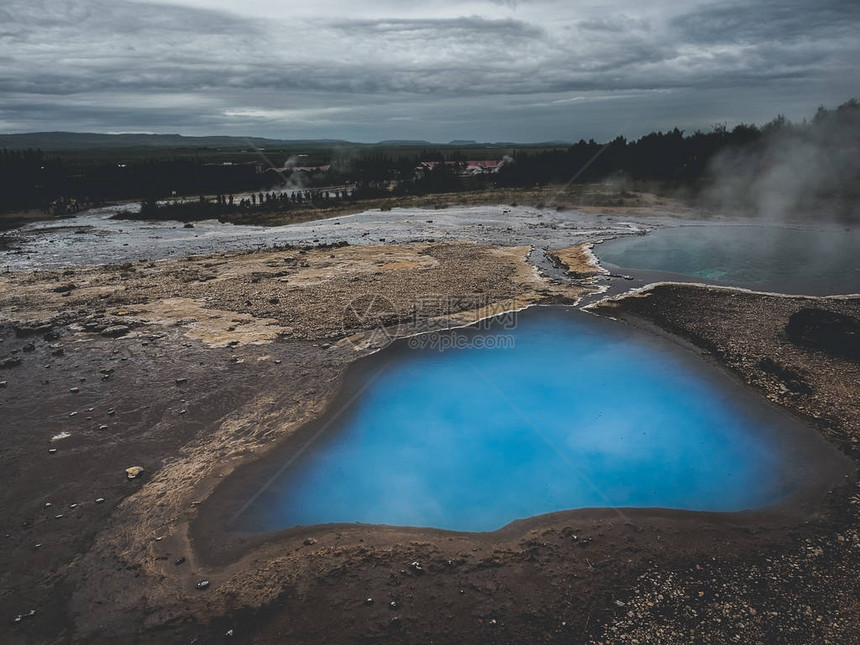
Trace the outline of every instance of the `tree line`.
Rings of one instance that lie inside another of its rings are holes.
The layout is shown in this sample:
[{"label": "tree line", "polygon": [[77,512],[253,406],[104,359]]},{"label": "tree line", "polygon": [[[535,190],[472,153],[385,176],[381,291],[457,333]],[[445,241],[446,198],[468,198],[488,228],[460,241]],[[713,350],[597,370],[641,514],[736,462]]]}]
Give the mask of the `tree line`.
[{"label": "tree line", "polygon": [[748,162],[743,165],[743,172],[757,172],[779,162],[776,141],[799,145],[808,144],[826,148],[857,147],[860,142],[860,102],[853,99],[832,110],[820,107],[812,119],[794,124],[781,115],[760,127],[752,124],[740,124],[730,129],[724,124],[718,124],[707,132],[698,130],[688,135],[678,128],[665,132],[655,131],[635,140],[628,140],[621,136],[605,144],[582,140],[569,147],[534,153],[523,151],[515,153],[514,162],[501,169],[497,183],[504,186],[529,186],[566,182],[575,176],[582,182],[598,181],[616,175],[636,180],[645,180],[692,186],[709,179],[715,157],[728,152],[742,154]]},{"label": "tree line", "polygon": [[[762,167],[774,162],[771,143],[776,139],[789,137],[799,142],[811,141],[828,147],[860,144],[860,103],[854,98],[834,109],[820,108],[810,120],[793,124],[782,115],[763,125],[740,124],[730,128],[720,123],[706,132],[698,130],[688,134],[679,129],[652,132],[634,140],[620,136],[606,143],[583,139],[573,145],[541,149],[525,146],[514,150],[511,159],[497,173],[464,178],[455,165],[438,164],[432,170],[416,173],[416,168],[421,161],[460,162],[467,160],[461,149],[426,149],[408,154],[393,147],[390,151],[340,155],[333,152],[320,156],[320,162],[333,166],[327,174],[300,173],[292,170],[274,172],[262,163],[235,164],[207,163],[205,157],[75,163],[35,150],[0,150],[0,210],[11,211],[37,208],[60,213],[110,201],[137,198],[151,202],[175,196],[219,195],[298,188],[311,190],[333,185],[350,185],[349,199],[376,198],[391,195],[415,195],[501,187],[527,187],[566,182],[575,176],[579,182],[594,182],[615,176],[695,187],[708,177],[714,158],[727,151],[739,151]],[[756,164],[744,164],[744,172],[755,172]],[[286,165],[288,154],[284,153],[279,161]]]}]

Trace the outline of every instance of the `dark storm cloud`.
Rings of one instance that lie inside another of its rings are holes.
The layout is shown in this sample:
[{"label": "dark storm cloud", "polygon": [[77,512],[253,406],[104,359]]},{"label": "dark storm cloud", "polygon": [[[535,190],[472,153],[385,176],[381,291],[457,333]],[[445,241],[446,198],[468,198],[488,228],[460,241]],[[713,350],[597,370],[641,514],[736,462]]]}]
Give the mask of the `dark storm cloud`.
[{"label": "dark storm cloud", "polygon": [[668,32],[680,51],[685,51],[687,68],[694,71],[697,79],[692,85],[699,87],[741,88],[752,85],[789,82],[798,83],[829,77],[835,78],[842,76],[846,84],[846,99],[855,89],[850,81],[857,79],[854,62],[860,55],[860,43],[856,35],[860,26],[860,3],[829,0],[822,2],[789,1],[750,3],[713,3],[669,20]]},{"label": "dark storm cloud", "polygon": [[157,28],[166,32],[187,32],[189,28],[199,28],[211,33],[231,33],[237,22],[236,17],[226,13],[210,10],[203,11],[188,7],[141,3],[108,2],[103,0],[70,0],[66,2],[58,2],[51,0],[9,0],[0,10],[0,35],[23,38],[37,29],[74,28],[84,32],[108,27],[112,30],[120,26],[125,33],[137,33]]},{"label": "dark storm cloud", "polygon": [[389,36],[400,35],[410,37],[416,35],[433,38],[466,38],[475,37],[538,38],[544,35],[544,30],[538,27],[519,20],[506,19],[494,20],[475,16],[453,19],[399,19],[342,21],[332,22],[333,26],[345,30],[352,36],[361,34],[372,35],[377,34]]},{"label": "dark storm cloud", "polygon": [[651,26],[649,22],[644,20],[638,20],[625,16],[606,16],[591,20],[580,21],[575,25],[579,30],[586,31],[608,32],[614,34],[623,34],[635,30],[650,30]]},{"label": "dark storm cloud", "polygon": [[[809,102],[849,98],[860,76],[853,66],[860,57],[860,2],[712,2],[681,9],[665,0],[647,4],[626,0],[587,9],[556,0],[513,3],[488,0],[441,0],[426,6],[327,0],[291,8],[273,0],[260,0],[252,16],[227,0],[176,0],[156,5],[118,0],[7,0],[0,10],[0,130],[122,128],[206,128],[222,131],[250,127],[255,133],[300,135],[318,125],[334,136],[350,137],[352,132],[377,132],[369,137],[422,136],[421,122],[456,123],[458,136],[491,122],[506,123],[495,139],[514,138],[511,127],[526,133],[539,122],[548,134],[562,109],[594,119],[600,105],[617,113],[643,105],[630,97],[648,96],[647,102],[718,91],[726,103],[745,110],[747,120],[758,114],[744,97],[771,88],[771,97],[791,102],[777,111],[809,109]],[[524,117],[530,109],[531,121],[517,126],[512,110]]]},{"label": "dark storm cloud", "polygon": [[[251,38],[260,37],[253,24],[241,22],[225,14],[186,8],[115,2],[73,0],[69,2],[12,0],[0,13],[0,52],[8,53],[14,62],[0,66],[0,93],[66,94],[96,91],[215,86],[219,85],[218,74],[242,73],[252,60]],[[218,55],[216,46],[242,51],[248,56],[223,57]],[[203,45],[211,47],[215,53],[209,54]]]},{"label": "dark storm cloud", "polygon": [[819,2],[796,0],[765,0],[761,2],[748,3],[734,2],[709,5],[671,19],[671,24],[687,41],[701,44],[720,43],[761,43],[771,41],[786,43],[799,40],[807,41],[813,38],[821,38],[824,45],[828,39],[848,35],[857,36],[857,28],[860,21],[860,4],[854,0],[823,0]]}]

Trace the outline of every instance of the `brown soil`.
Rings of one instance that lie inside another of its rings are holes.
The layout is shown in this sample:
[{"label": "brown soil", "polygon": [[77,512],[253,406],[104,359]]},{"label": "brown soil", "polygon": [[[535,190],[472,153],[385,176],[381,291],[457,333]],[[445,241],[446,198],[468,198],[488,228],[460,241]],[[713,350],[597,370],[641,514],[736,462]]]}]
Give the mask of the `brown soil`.
[{"label": "brown soil", "polygon": [[560,263],[571,277],[578,278],[584,278],[596,276],[603,272],[596,258],[592,253],[593,243],[587,243],[556,250],[550,250],[546,252],[555,262]]},{"label": "brown soil", "polygon": [[[329,642],[562,642],[850,642],[860,629],[860,609],[854,589],[859,570],[858,490],[853,479],[813,506],[738,514],[589,510],[540,516],[485,535],[384,527],[322,526],[254,539],[224,532],[206,501],[232,473],[245,471],[326,407],[349,364],[380,344],[378,323],[397,335],[476,319],[494,311],[539,302],[574,302],[584,287],[550,283],[524,261],[528,249],[424,244],[420,245],[276,251],[66,271],[4,274],[0,279],[0,357],[22,360],[1,370],[0,408],[4,422],[2,493],[5,537],[0,555],[8,565],[0,574],[0,638],[5,642],[211,642],[306,643]],[[858,365],[791,345],[781,334],[784,317],[809,302],[704,288],[672,286],[600,308],[602,312],[666,330],[711,352],[715,359],[807,420],[857,461]],[[369,318],[344,318],[343,311],[356,296],[384,294]],[[814,300],[817,305],[857,316],[858,300]],[[144,476],[128,481],[124,468],[144,466]]]},{"label": "brown soil", "polygon": [[39,209],[34,209],[30,210],[0,213],[0,231],[5,231],[14,229],[30,223],[41,221],[54,219],[54,216],[45,213]]}]

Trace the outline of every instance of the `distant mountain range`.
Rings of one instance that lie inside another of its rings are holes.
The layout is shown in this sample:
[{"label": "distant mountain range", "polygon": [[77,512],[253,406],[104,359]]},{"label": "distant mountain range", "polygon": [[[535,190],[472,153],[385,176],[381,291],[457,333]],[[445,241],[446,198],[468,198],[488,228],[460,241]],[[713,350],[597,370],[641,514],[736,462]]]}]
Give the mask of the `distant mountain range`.
[{"label": "distant mountain range", "polygon": [[476,146],[499,147],[544,146],[566,146],[570,143],[558,141],[530,144],[517,144],[508,142],[482,143],[472,140],[454,140],[447,143],[434,143],[423,140],[385,140],[375,144],[357,143],[334,139],[310,139],[284,140],[255,137],[220,136],[187,136],[176,134],[155,134],[133,133],[110,134],[63,132],[35,132],[15,134],[0,134],[0,148],[13,149],[40,149],[44,151],[59,151],[93,149],[146,148],[272,148],[304,146],[308,148],[337,146],[366,147],[378,146],[399,147],[435,147],[454,146],[469,147]]},{"label": "distant mountain range", "polygon": [[254,137],[216,136],[187,136],[175,134],[155,134],[133,133],[110,134],[63,132],[37,132],[16,134],[0,134],[0,147],[9,149],[38,148],[48,151],[83,149],[102,149],[140,147],[163,148],[184,148],[223,147],[227,148],[268,147],[301,144],[315,144],[327,146],[350,143],[345,141],[324,139],[316,140],[278,140]]}]

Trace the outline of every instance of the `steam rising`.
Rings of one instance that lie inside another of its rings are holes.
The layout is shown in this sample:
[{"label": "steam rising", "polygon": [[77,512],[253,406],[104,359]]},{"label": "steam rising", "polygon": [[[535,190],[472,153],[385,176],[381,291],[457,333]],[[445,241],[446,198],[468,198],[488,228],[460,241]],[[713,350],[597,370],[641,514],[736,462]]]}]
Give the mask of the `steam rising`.
[{"label": "steam rising", "polygon": [[780,117],[765,126],[760,140],[742,149],[728,149],[717,154],[710,164],[707,175],[708,184],[703,193],[705,206],[729,214],[752,214],[767,220],[802,220],[810,223],[823,219],[834,219],[844,222],[860,222],[860,103],[853,99],[831,112],[821,107],[812,122],[795,125]]}]

